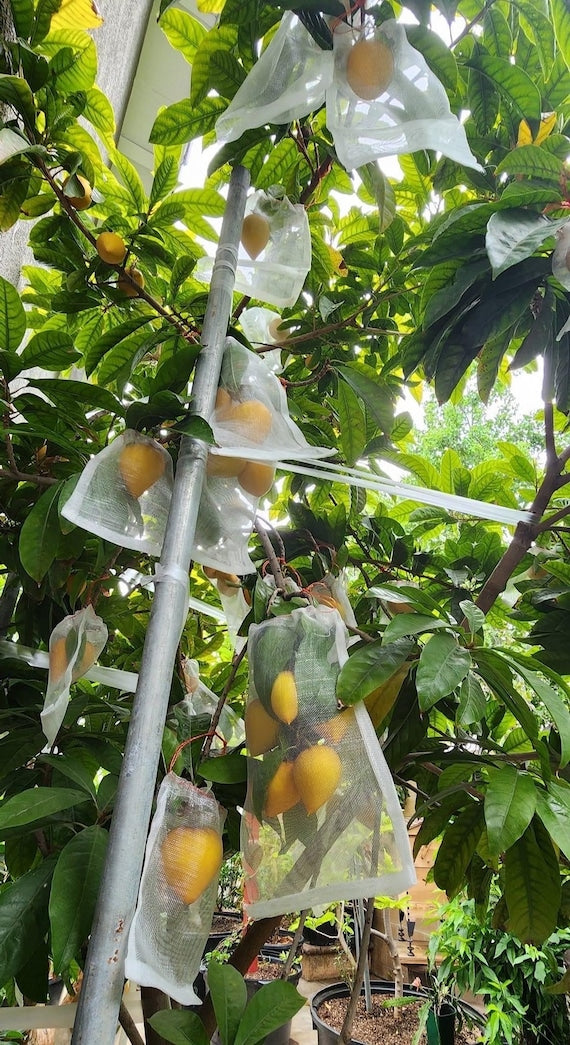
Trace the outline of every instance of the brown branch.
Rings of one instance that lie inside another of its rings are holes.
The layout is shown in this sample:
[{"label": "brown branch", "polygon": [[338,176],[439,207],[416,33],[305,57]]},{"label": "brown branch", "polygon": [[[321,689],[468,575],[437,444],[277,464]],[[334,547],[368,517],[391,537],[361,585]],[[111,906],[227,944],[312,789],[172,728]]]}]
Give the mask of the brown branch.
[{"label": "brown branch", "polygon": [[339,1037],[339,1045],[347,1045],[351,1040],[352,1028],[360,996],[366,967],[368,960],[368,953],[370,942],[372,922],[374,913],[374,897],[370,897],[367,901],[366,914],[360,942],[360,951],[352,989],[347,1010]]},{"label": "brown branch", "polygon": [[17,469],[13,471],[0,468],[0,477],[19,482],[30,482],[43,487],[48,487],[58,483],[60,480],[46,476],[42,476],[35,474],[31,474],[22,472]]},{"label": "brown branch", "polygon": [[544,421],[545,437],[546,463],[547,469],[555,467],[557,458],[554,434],[554,419],[553,406],[552,402],[544,402]]},{"label": "brown branch", "polygon": [[202,761],[208,758],[213,740],[214,733],[217,728],[222,711],[239,667],[247,651],[247,646],[245,643],[241,650],[233,656],[230,673],[219,699],[216,708],[212,717],[209,734],[206,738],[202,749],[201,756]]},{"label": "brown branch", "polygon": [[262,544],[272,573],[274,578],[277,591],[286,592],[286,584],[285,579],[280,562],[275,553],[273,546],[265,528],[256,520],[254,526]]},{"label": "brown branch", "polygon": [[121,1001],[119,1012],[119,1022],[122,1028],[132,1045],[145,1045],[143,1039],[140,1035],[134,1020],[123,1001]]},{"label": "brown branch", "polygon": [[376,641],[374,637],[357,627],[346,624],[346,627],[349,633],[357,635],[363,639],[366,643],[372,643]]},{"label": "brown branch", "polygon": [[171,1006],[168,996],[165,993],[154,987],[141,986],[141,1004],[144,1018],[145,1036],[146,1045],[167,1045],[166,1041],[151,1026],[148,1022],[151,1016],[160,1011],[169,1010]]},{"label": "brown branch", "polygon": [[320,164],[314,172],[308,184],[301,194],[299,201],[301,204],[306,205],[321,181],[325,178],[332,168],[334,161],[332,156],[327,156]]},{"label": "brown branch", "polygon": [[564,518],[570,514],[570,504],[560,509],[552,515],[536,526],[538,533],[541,533],[551,528],[559,520]]},{"label": "brown branch", "polygon": [[470,33],[474,26],[478,24],[483,19],[487,12],[496,0],[487,0],[483,7],[464,28],[450,45],[452,49],[466,36]]}]

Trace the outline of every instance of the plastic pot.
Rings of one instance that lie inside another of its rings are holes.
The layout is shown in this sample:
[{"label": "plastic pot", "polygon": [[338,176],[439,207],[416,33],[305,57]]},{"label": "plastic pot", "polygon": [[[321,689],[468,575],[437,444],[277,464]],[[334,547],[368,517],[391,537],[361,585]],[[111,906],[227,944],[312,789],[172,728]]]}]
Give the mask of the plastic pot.
[{"label": "plastic pot", "polygon": [[316,928],[312,928],[305,925],[303,928],[303,938],[305,942],[313,946],[335,946],[338,942],[338,928],[335,920],[331,922],[324,922]]},{"label": "plastic pot", "polygon": [[456,1012],[452,1005],[445,1003],[441,1005],[438,1013],[433,1007],[429,1013],[426,1028],[426,1032],[428,1045],[454,1045],[455,1037]]}]

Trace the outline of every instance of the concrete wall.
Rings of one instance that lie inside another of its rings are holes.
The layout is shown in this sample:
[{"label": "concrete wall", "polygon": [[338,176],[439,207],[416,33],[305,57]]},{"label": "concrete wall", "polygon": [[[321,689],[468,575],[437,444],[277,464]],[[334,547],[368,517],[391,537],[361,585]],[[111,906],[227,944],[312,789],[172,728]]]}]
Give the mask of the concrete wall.
[{"label": "concrete wall", "polygon": [[[142,46],[153,6],[153,0],[98,0],[98,7],[106,22],[93,33],[99,56],[98,84],[109,97],[115,110],[118,128],[122,127]],[[21,222],[5,233],[0,234],[0,274],[17,286],[22,265],[32,260],[26,246],[29,235],[30,226],[28,222]]]}]

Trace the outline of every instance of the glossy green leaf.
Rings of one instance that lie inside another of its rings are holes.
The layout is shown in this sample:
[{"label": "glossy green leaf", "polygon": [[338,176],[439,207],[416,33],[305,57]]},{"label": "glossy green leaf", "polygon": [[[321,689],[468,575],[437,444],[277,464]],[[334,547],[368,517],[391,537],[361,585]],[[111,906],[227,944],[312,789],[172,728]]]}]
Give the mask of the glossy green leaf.
[{"label": "glossy green leaf", "polygon": [[86,91],[87,102],[82,115],[86,119],[100,132],[106,136],[113,136],[116,128],[113,109],[109,100],[105,94],[97,87],[93,86]]},{"label": "glossy green leaf", "polygon": [[55,862],[54,858],[49,858],[14,882],[4,887],[0,894],[0,978],[4,984],[23,967],[30,956],[30,941],[39,941],[48,929],[48,909],[49,885]]},{"label": "glossy green leaf", "polygon": [[485,623],[485,614],[470,600],[463,600],[459,602],[459,607],[468,623],[471,633],[473,634],[482,629]]},{"label": "glossy green leaf", "polygon": [[378,426],[384,433],[390,434],[393,423],[393,411],[392,402],[386,388],[382,384],[377,375],[371,376],[361,368],[354,366],[341,366],[335,368],[340,376],[364,402],[367,410]]},{"label": "glossy green leaf", "polygon": [[0,166],[16,155],[28,152],[32,147],[29,141],[14,131],[7,127],[0,129]]},{"label": "glossy green leaf", "polygon": [[546,791],[537,788],[537,814],[555,843],[562,851],[568,860],[570,860],[570,786],[563,781],[550,780],[547,785]]},{"label": "glossy green leaf", "polygon": [[204,1024],[196,1013],[176,1010],[163,1010],[157,1012],[149,1018],[148,1022],[153,1029],[162,1038],[173,1045],[209,1045],[210,1039],[204,1028]]},{"label": "glossy green leaf", "polygon": [[0,276],[0,349],[9,352],[15,352],[23,338],[26,327],[25,313],[17,290],[4,278]]},{"label": "glossy green leaf", "polygon": [[485,816],[489,848],[492,856],[498,856],[520,838],[532,820],[536,808],[537,792],[532,777],[510,764],[506,764],[498,769],[489,769],[488,774],[489,778],[485,798]]},{"label": "glossy green leaf", "polygon": [[208,987],[211,995],[219,1033],[222,1045],[233,1045],[242,1018],[247,1004],[247,989],[244,979],[238,970],[229,965],[216,962],[211,962],[208,972]]},{"label": "glossy green leaf", "polygon": [[61,533],[58,521],[57,505],[60,488],[57,484],[48,489],[38,500],[24,521],[19,538],[19,552],[22,564],[29,576],[40,583],[52,564],[56,554],[58,541]]},{"label": "glossy green leaf", "polygon": [[552,222],[541,215],[522,210],[496,212],[492,215],[487,226],[486,247],[494,279],[507,269],[530,256],[567,223],[567,218]]},{"label": "glossy green leaf", "polygon": [[416,674],[416,684],[420,709],[425,712],[439,700],[448,695],[464,680],[471,666],[471,657],[469,651],[459,644],[456,638],[448,633],[432,635],[422,650]]},{"label": "glossy green leaf", "polygon": [[336,405],[338,413],[340,430],[340,442],[343,454],[349,466],[354,466],[360,457],[366,444],[366,427],[364,413],[359,399],[351,387],[343,381],[339,381],[337,386]]},{"label": "glossy green leaf", "polygon": [[[550,668],[543,666],[537,659],[514,653],[514,655],[506,654],[506,659],[512,662],[516,670],[526,682],[534,691],[546,708],[559,733],[561,746],[561,766],[564,767],[570,760],[570,689],[564,679]],[[567,698],[563,700],[557,691],[537,673],[537,669],[554,682]]]},{"label": "glossy green leaf", "polygon": [[542,147],[532,144],[516,147],[504,157],[498,165],[495,172],[497,177],[504,174],[516,175],[520,174],[535,178],[541,178],[558,182],[563,168],[561,161],[555,156]]},{"label": "glossy green leaf", "polygon": [[385,629],[384,638],[384,643],[393,643],[404,636],[418,635],[449,627],[449,623],[444,620],[421,613],[400,613],[393,617]]},{"label": "glossy green leaf", "polygon": [[172,104],[160,112],[155,121],[151,130],[150,139],[152,143],[167,145],[181,144],[212,131],[218,117],[227,106],[225,101],[219,98],[206,98],[197,105],[192,105],[189,99]]},{"label": "glossy green leaf", "polygon": [[81,950],[89,935],[103,869],[109,834],[96,824],[79,832],[65,846],[59,856],[53,876],[49,905],[53,962],[55,973],[65,972],[72,961],[79,959]]},{"label": "glossy green leaf", "polygon": [[456,718],[459,725],[467,727],[473,724],[480,723],[485,716],[487,705],[487,699],[477,677],[470,671],[461,684],[459,692],[459,701]]},{"label": "glossy green leaf", "polygon": [[239,1026],[234,1045],[255,1045],[264,1040],[266,1036],[290,1020],[305,1005],[305,1000],[291,983],[280,981],[274,981],[263,986],[249,1001]]},{"label": "glossy green leaf", "polygon": [[31,337],[19,357],[20,367],[24,369],[40,366],[44,369],[56,371],[68,369],[72,364],[81,358],[81,354],[74,349],[73,340],[69,334],[62,330],[48,330],[40,331]]},{"label": "glossy green leaf", "polygon": [[[198,49],[207,32],[205,26],[186,11],[176,8],[165,11],[160,18],[160,25],[171,45],[182,54],[191,65]],[[160,10],[164,10],[166,5],[163,3]]]},{"label": "glossy green leaf", "polygon": [[428,28],[421,26],[406,26],[406,34],[411,45],[423,55],[428,65],[449,92],[453,92],[457,89],[458,75],[457,64],[453,52],[448,48],[439,34]]},{"label": "glossy green leaf", "polygon": [[368,193],[378,208],[379,231],[384,232],[391,224],[396,214],[396,199],[391,183],[375,161],[361,166],[358,172]]},{"label": "glossy green leaf", "polygon": [[532,79],[520,66],[511,64],[507,58],[499,57],[483,53],[479,53],[471,58],[466,64],[471,68],[475,68],[484,76],[488,78],[499,93],[513,108],[520,119],[529,119],[539,121],[541,117],[541,100],[540,91]]},{"label": "glossy green leaf", "polygon": [[33,96],[29,86],[23,78],[6,74],[0,74],[0,100],[13,109],[23,117],[27,129],[32,130],[35,126],[35,106]]},{"label": "glossy green leaf", "polygon": [[445,891],[449,897],[454,896],[464,885],[466,869],[476,849],[484,827],[484,819],[482,803],[471,801],[467,807],[456,815],[454,821],[446,830],[434,863],[434,880],[437,886]]},{"label": "glossy green leaf", "polygon": [[142,181],[133,163],[125,156],[114,148],[111,153],[111,158],[119,173],[121,179],[128,191],[136,212],[140,214],[146,210],[147,206],[147,200],[146,195]]},{"label": "glossy green leaf", "polygon": [[565,62],[567,67],[570,68],[570,19],[568,6],[565,0],[549,0],[551,15],[558,47]]},{"label": "glossy green leaf", "polygon": [[47,818],[55,814],[88,801],[88,796],[83,792],[70,789],[53,787],[35,787],[22,792],[6,800],[0,808],[0,834],[4,835],[8,831],[17,829]]},{"label": "glossy green leaf", "polygon": [[409,639],[404,638],[391,643],[380,641],[368,644],[353,653],[342,667],[337,680],[337,697],[344,705],[352,705],[362,700],[387,681],[394,675],[406,660],[414,648],[413,642]]},{"label": "glossy green leaf", "polygon": [[556,928],[561,891],[560,875],[557,857],[548,834],[540,821],[535,818],[518,841],[505,854],[504,866],[505,876],[504,894],[508,909],[508,929],[523,942],[540,946]]}]

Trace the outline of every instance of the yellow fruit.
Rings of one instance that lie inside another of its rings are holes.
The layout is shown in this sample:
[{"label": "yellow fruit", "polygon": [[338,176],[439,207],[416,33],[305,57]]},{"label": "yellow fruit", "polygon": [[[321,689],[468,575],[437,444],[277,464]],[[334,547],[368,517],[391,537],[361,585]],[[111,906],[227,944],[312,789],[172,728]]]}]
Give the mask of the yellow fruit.
[{"label": "yellow fruit", "polygon": [[302,751],[296,759],[293,765],[293,778],[301,800],[308,814],[314,813],[326,803],[334,793],[340,781],[342,770],[341,761],[337,752],[327,745],[316,745]]},{"label": "yellow fruit", "polygon": [[76,663],[73,670],[73,676],[74,680],[84,675],[95,662],[97,658],[97,654],[95,648],[92,643],[86,640],[84,647],[83,652],[80,658]]},{"label": "yellow fruit", "polygon": [[66,637],[60,637],[50,646],[49,653],[49,667],[50,679],[52,683],[57,682],[64,674],[68,665],[68,658],[66,646]]},{"label": "yellow fruit", "polygon": [[247,747],[251,756],[256,756],[265,753],[277,745],[279,734],[279,723],[269,715],[259,700],[255,699],[248,703],[245,714],[245,727]]},{"label": "yellow fruit", "polygon": [[253,461],[248,461],[240,472],[238,477],[238,481],[241,487],[250,494],[256,497],[260,497],[266,494],[271,488],[273,484],[275,473],[275,469],[272,465],[261,462]]},{"label": "yellow fruit", "polygon": [[248,463],[243,458],[235,457],[229,457],[210,453],[207,458],[206,473],[209,476],[226,478],[237,477]]},{"label": "yellow fruit", "polygon": [[254,399],[234,403],[225,416],[225,420],[234,427],[241,428],[250,440],[257,443],[263,443],[267,437],[272,427],[272,414],[268,407],[261,401]]},{"label": "yellow fruit", "polygon": [[357,96],[365,100],[371,100],[377,98],[387,87],[393,78],[394,70],[394,64],[392,52],[389,46],[380,39],[360,39],[352,48],[349,53],[346,68],[346,79],[349,86]]},{"label": "yellow fruit", "polygon": [[285,812],[294,807],[299,801],[300,797],[295,784],[293,773],[294,762],[282,762],[267,786],[264,809],[264,815],[269,818]]},{"label": "yellow fruit", "polygon": [[102,261],[108,264],[120,265],[123,261],[127,252],[126,246],[122,238],[117,234],[113,232],[103,232],[96,238],[95,245],[98,254]]},{"label": "yellow fruit", "polygon": [[117,281],[117,287],[125,296],[130,298],[139,296],[137,288],[144,288],[145,282],[144,277],[141,271],[137,269],[135,265],[130,265],[125,270],[126,275],[134,282],[135,286],[122,274]]},{"label": "yellow fruit", "polygon": [[156,482],[161,478],[165,470],[165,458],[160,449],[149,443],[134,442],[126,445],[120,453],[118,466],[121,477],[129,493],[137,499]]},{"label": "yellow fruit", "polygon": [[[87,179],[86,179],[80,175],[76,175],[77,179],[80,183],[84,191],[83,195],[78,197],[74,196],[66,196],[66,198],[73,208],[79,211],[83,210],[90,206],[92,199],[92,191],[91,186]],[[68,177],[63,184],[63,189],[65,194],[65,189],[68,184],[70,179]]]},{"label": "yellow fruit", "polygon": [[226,389],[220,387],[216,392],[215,409],[221,420],[232,407],[233,401]]},{"label": "yellow fruit", "polygon": [[270,698],[271,708],[278,719],[285,724],[291,724],[297,716],[298,712],[298,698],[297,689],[294,676],[291,671],[282,671],[277,676],[272,686]]},{"label": "yellow fruit", "polygon": [[270,226],[268,220],[262,215],[253,213],[246,216],[243,222],[241,234],[241,241],[245,250],[253,260],[261,254],[268,242],[270,237]]},{"label": "yellow fruit", "polygon": [[340,712],[327,721],[321,723],[317,723],[315,727],[322,737],[334,744],[340,743],[354,720],[354,710],[350,708]]},{"label": "yellow fruit", "polygon": [[268,333],[272,340],[278,343],[280,343],[286,340],[289,334],[288,330],[281,328],[281,322],[280,318],[276,317],[268,324]]},{"label": "yellow fruit", "polygon": [[167,883],[182,901],[185,905],[194,903],[210,884],[219,870],[223,855],[222,841],[217,831],[211,828],[178,827],[168,833],[161,845],[161,854],[164,873]]},{"label": "yellow fruit", "polygon": [[219,594],[231,597],[237,594],[241,586],[241,583],[238,576],[234,574],[224,573],[219,574],[217,586]]}]

